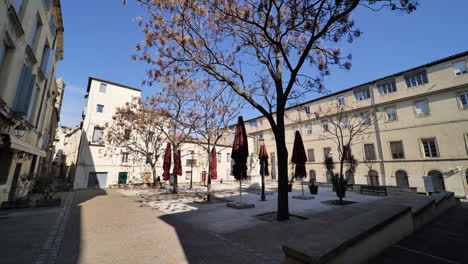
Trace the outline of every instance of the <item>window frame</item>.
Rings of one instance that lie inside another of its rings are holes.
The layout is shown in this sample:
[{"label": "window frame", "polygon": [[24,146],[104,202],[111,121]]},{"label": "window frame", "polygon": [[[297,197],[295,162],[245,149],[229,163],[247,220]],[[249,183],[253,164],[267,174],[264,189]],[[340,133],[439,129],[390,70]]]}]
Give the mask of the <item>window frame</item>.
[{"label": "window frame", "polygon": [[122,154],[121,163],[128,163],[128,159],[129,153],[127,152],[123,152]]},{"label": "window frame", "polygon": [[398,91],[395,80],[392,81],[384,82],[377,85],[377,89],[380,96],[382,96],[388,94],[393,93]]},{"label": "window frame", "polygon": [[[312,147],[311,149],[307,149],[307,158],[308,162],[315,162],[315,151]],[[313,153],[312,154],[312,155],[309,154]]]},{"label": "window frame", "polygon": [[329,130],[328,121],[324,120],[322,120],[321,123],[322,131],[325,132],[329,132]]},{"label": "window frame", "polygon": [[[104,135],[104,128],[97,126],[96,125],[93,129],[93,131],[91,143],[96,144],[101,144],[103,143]],[[95,140],[95,138],[96,130],[100,130],[101,132],[101,138],[97,140]]]},{"label": "window frame", "polygon": [[[468,91],[465,91],[457,93],[457,97],[459,108],[462,110],[468,110]],[[465,105],[467,106],[463,106],[462,100],[461,97],[464,96],[467,104]]]},{"label": "window frame", "polygon": [[[429,83],[429,80],[428,75],[426,69],[422,69],[420,70],[405,74],[404,77],[407,88],[410,88],[422,85]],[[421,75],[421,83],[419,83],[419,79],[418,76]],[[410,79],[414,77],[415,78],[414,82],[415,84],[412,83],[413,79]]]},{"label": "window frame", "polygon": [[307,135],[311,135],[313,132],[313,125],[311,124],[307,124],[306,127],[306,133]]},{"label": "window frame", "polygon": [[[361,88],[356,88],[353,92],[355,100],[356,101],[363,101],[371,98],[371,93],[369,87],[363,87]],[[368,97],[357,96],[363,94],[364,91],[365,93]]]},{"label": "window frame", "polygon": [[[96,112],[99,113],[103,113],[104,109],[104,105],[98,104],[96,106]],[[101,111],[98,110],[101,109]]]},{"label": "window frame", "polygon": [[345,105],[345,98],[344,96],[340,96],[338,97],[337,98],[337,102],[338,106]]},{"label": "window frame", "polygon": [[[456,61],[452,63],[452,66],[455,76],[464,75],[462,74],[467,74],[468,72],[468,62],[465,60],[458,60],[460,61]],[[463,64],[464,66],[464,70],[459,70],[461,71],[457,72],[456,71],[455,65],[458,64]]]},{"label": "window frame", "polygon": [[[423,118],[431,115],[431,113],[428,99],[424,99],[415,101],[414,102],[413,104],[414,112],[417,118]],[[426,102],[427,108],[427,114],[422,115],[418,114],[416,104],[419,102]]]},{"label": "window frame", "polygon": [[[107,92],[107,84],[105,83],[100,83],[99,90],[100,93],[102,93],[106,94]],[[104,88],[104,89],[101,88],[105,87]]]},{"label": "window frame", "polygon": [[[440,158],[440,152],[437,141],[436,137],[431,137],[427,138],[420,138],[420,142],[421,150],[423,157],[424,158]],[[430,156],[426,155],[426,152],[424,144],[425,140],[427,142],[431,140],[433,140],[433,142],[435,150],[435,156],[432,155],[432,152],[430,146],[429,147]]]},{"label": "window frame", "polygon": [[[332,148],[330,147],[325,147],[323,148],[324,160],[329,156],[329,154],[332,150]],[[325,150],[326,150],[329,149],[328,153],[327,154]]]},{"label": "window frame", "polygon": [[[364,145],[363,143],[364,155],[365,160],[370,160],[374,161],[377,160],[377,156],[376,154],[375,147],[374,143],[365,143]],[[374,159],[369,159],[367,155],[366,145],[367,146],[372,146],[373,158]]]},{"label": "window frame", "polygon": [[[395,141],[389,141],[388,144],[390,152],[390,157],[393,159],[397,159],[398,160],[407,158],[406,157],[405,151],[404,149],[404,145],[402,140],[399,140]],[[401,145],[402,153],[402,157],[397,157],[395,158],[393,155],[392,146],[391,148],[392,143],[400,143]]]},{"label": "window frame", "polygon": [[[384,110],[387,122],[391,122],[399,120],[398,119],[397,107],[394,105],[390,106],[384,107]],[[391,109],[392,107],[394,110],[394,115],[395,119],[390,119],[389,117],[389,113],[388,115],[387,109]]]}]

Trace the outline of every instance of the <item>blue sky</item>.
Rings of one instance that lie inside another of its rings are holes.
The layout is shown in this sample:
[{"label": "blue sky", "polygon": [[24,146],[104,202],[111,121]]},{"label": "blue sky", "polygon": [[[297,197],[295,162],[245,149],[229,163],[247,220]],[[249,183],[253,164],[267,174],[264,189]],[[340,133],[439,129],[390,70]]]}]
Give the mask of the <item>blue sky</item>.
[{"label": "blue sky", "polygon": [[[352,44],[343,43],[342,48],[345,54],[352,53],[353,57],[351,70],[347,71],[335,69],[325,82],[327,88],[333,92],[343,89],[460,52],[468,50],[468,36],[466,28],[466,12],[468,8],[468,0],[453,0],[451,1],[424,1],[416,12],[410,15],[387,12],[373,12],[361,9],[354,15],[357,24],[364,34]],[[155,92],[155,87],[142,87],[141,83],[145,78],[148,65],[142,62],[131,61],[130,55],[134,53],[135,44],[142,40],[142,34],[138,25],[131,20],[145,12],[130,0],[130,4],[123,6],[120,0],[84,0],[76,1],[62,0],[62,6],[64,26],[64,60],[59,63],[57,77],[63,76],[67,83],[61,115],[61,125],[70,126],[79,124],[85,102],[84,98],[88,77],[92,76],[143,89],[143,96],[151,95]],[[254,110],[247,110],[242,114],[247,118],[260,115]],[[308,100],[321,95],[310,94]]]}]

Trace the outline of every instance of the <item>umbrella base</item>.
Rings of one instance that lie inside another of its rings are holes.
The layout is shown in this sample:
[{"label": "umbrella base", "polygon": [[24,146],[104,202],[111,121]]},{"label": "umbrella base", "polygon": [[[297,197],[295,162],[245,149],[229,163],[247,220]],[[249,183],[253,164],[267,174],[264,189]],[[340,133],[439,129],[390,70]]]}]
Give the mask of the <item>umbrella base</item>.
[{"label": "umbrella base", "polygon": [[230,202],[232,203],[228,203],[227,206],[228,207],[236,209],[244,209],[253,208],[256,206],[253,204],[242,203],[236,202]]},{"label": "umbrella base", "polygon": [[315,199],[315,196],[311,196],[303,195],[305,196],[299,195],[301,196],[293,196],[293,199],[306,200]]}]

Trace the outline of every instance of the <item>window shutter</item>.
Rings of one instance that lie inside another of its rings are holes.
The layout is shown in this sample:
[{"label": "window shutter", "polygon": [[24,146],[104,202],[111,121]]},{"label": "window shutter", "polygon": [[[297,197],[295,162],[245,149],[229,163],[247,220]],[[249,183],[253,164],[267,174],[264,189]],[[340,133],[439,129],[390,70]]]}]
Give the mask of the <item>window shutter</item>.
[{"label": "window shutter", "polygon": [[52,70],[52,64],[54,57],[53,50],[50,48],[45,48],[41,64],[41,70],[44,75],[47,80]]},{"label": "window shutter", "polygon": [[13,107],[14,111],[22,115],[26,115],[28,110],[29,100],[31,96],[32,90],[32,85],[35,80],[35,76],[32,75],[32,67],[24,64],[23,68],[18,85],[15,100]]}]

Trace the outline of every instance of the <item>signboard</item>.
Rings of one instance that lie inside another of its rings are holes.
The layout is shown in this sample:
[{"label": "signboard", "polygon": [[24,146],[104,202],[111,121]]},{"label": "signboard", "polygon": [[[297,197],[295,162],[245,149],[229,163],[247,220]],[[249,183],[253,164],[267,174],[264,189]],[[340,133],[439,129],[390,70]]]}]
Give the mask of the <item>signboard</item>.
[{"label": "signboard", "polygon": [[434,188],[433,181],[432,177],[428,176],[423,176],[424,184],[426,192],[431,193],[435,191]]}]

